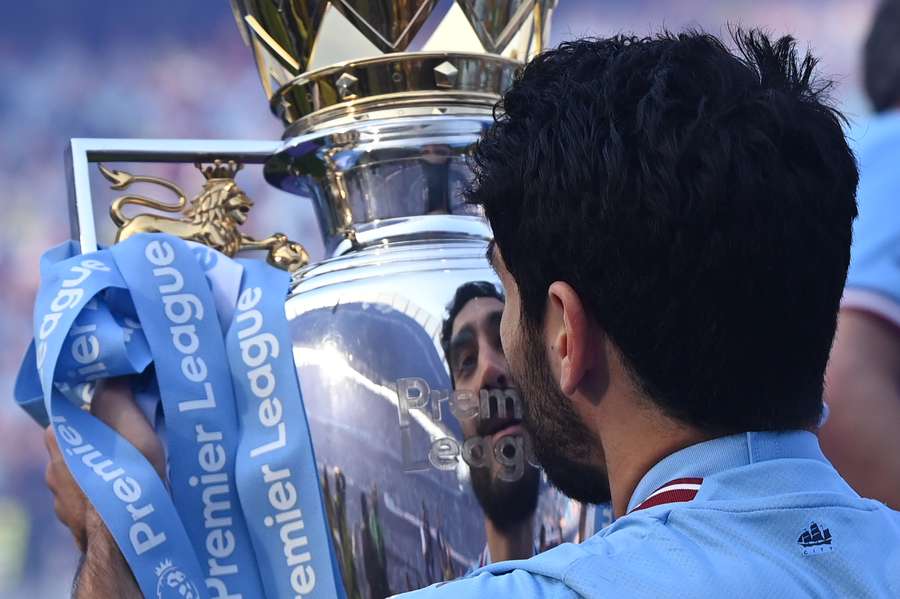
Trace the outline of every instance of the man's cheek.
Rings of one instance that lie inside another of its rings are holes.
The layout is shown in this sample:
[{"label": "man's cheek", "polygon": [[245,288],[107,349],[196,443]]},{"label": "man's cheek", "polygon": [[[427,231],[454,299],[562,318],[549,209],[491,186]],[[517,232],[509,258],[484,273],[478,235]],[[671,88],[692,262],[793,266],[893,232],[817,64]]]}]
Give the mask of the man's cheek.
[{"label": "man's cheek", "polygon": [[511,349],[509,335],[508,333],[509,329],[508,322],[509,318],[508,313],[508,304],[505,304],[501,317],[500,326],[500,336],[501,344],[504,354],[508,356]]},{"label": "man's cheek", "polygon": [[510,322],[510,318],[507,314],[508,310],[504,309],[500,325],[500,338],[502,349],[513,378],[515,378],[521,373],[518,372],[523,356],[521,352],[520,341],[516,334],[515,329]]}]

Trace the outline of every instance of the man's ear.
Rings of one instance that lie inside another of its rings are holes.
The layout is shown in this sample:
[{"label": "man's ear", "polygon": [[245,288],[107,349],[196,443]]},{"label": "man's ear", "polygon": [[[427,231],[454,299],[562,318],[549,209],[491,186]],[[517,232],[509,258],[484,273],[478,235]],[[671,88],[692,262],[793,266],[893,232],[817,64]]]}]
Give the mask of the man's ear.
[{"label": "man's ear", "polygon": [[559,323],[555,332],[551,330],[553,351],[557,353],[560,365],[559,384],[561,391],[568,396],[574,394],[590,368],[590,323],[581,300],[577,293],[568,283],[557,281],[548,287],[549,309],[557,313],[547,321]]}]

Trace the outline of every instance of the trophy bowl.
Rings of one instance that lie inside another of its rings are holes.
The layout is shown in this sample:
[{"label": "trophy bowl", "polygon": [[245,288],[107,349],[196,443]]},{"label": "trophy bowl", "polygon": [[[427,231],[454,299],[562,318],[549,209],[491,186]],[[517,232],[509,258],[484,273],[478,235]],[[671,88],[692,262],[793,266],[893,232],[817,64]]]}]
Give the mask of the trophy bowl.
[{"label": "trophy bowl", "polygon": [[[278,17],[261,2],[240,2],[240,15],[275,112],[286,124],[286,143],[266,165],[266,178],[272,185],[313,199],[331,258],[298,271],[286,309],[333,541],[346,595],[374,599],[454,578],[490,560],[486,527],[501,536],[519,526],[533,538],[524,557],[560,542],[579,540],[594,531],[594,508],[569,501],[549,486],[532,465],[523,434],[508,435],[502,453],[478,424],[521,418],[521,402],[515,391],[494,387],[509,375],[501,372],[480,379],[484,390],[453,376],[447,353],[450,332],[459,327],[452,303],[460,290],[501,288],[484,256],[491,233],[482,217],[463,202],[462,193],[471,176],[464,156],[492,121],[493,106],[523,60],[541,49],[553,3],[509,0],[461,2],[417,2],[293,2]],[[314,35],[293,36],[287,13],[306,26]],[[359,40],[357,45],[333,46],[336,36]]]},{"label": "trophy bowl", "polygon": [[[117,191],[139,182],[165,187],[179,199],[173,204],[124,195],[111,205],[120,240],[134,233],[162,231],[209,244],[230,255],[243,250],[266,250],[269,262],[292,271],[293,283],[285,304],[294,360],[308,420],[338,578],[346,597],[376,599],[455,578],[490,561],[525,557],[559,543],[587,538],[609,514],[566,499],[548,484],[534,462],[529,441],[520,424],[523,399],[511,383],[498,338],[503,289],[484,256],[492,233],[479,211],[465,204],[462,193],[471,178],[465,156],[493,121],[493,108],[523,62],[542,49],[555,0],[235,0],[232,4],[239,28],[252,50],[271,109],[286,125],[282,142],[245,142],[73,140],[69,153],[75,236],[85,252],[97,245],[87,170],[92,161],[196,162],[207,182],[189,204],[182,188],[164,179],[131,174],[101,165],[101,173]],[[324,242],[326,259],[312,263],[302,245],[278,233],[257,240],[238,231],[254,204],[234,180],[243,164],[262,164],[265,179],[274,187],[312,200]],[[124,219],[120,208],[131,202],[158,211]],[[202,206],[215,206],[218,216],[197,218]],[[516,545],[517,550],[503,554],[498,548]]]}]

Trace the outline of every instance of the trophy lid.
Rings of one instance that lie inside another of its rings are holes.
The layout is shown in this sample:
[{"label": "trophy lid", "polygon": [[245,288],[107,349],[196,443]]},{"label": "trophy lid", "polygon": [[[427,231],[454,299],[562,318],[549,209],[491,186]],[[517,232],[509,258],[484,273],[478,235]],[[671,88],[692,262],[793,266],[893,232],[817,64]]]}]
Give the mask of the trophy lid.
[{"label": "trophy lid", "polygon": [[438,110],[467,114],[489,111],[522,63],[543,49],[555,0],[232,0],[235,16],[245,41],[252,47],[262,82],[273,112],[288,126],[286,138],[355,118],[377,116],[426,116]]}]

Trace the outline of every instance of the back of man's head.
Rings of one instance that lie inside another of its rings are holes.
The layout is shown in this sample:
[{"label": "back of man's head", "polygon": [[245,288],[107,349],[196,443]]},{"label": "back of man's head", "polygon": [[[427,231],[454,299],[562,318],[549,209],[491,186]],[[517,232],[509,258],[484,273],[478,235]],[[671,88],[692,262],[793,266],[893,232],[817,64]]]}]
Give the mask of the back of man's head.
[{"label": "back of man's head", "polygon": [[524,70],[498,107],[498,121],[478,146],[473,159],[475,178],[468,199],[484,206],[504,262],[519,286],[524,323],[534,327],[542,323],[549,284],[559,279],[576,289],[590,314],[615,344],[639,389],[669,415],[714,434],[754,430],[778,430],[813,426],[821,413],[822,381],[849,259],[851,223],[856,214],[857,167],[841,131],[842,116],[824,101],[828,85],[813,79],[814,58],[798,59],[792,38],[773,41],[757,31],[735,34],[739,52],[733,55],[717,38],[701,33],[664,34],[651,38],[624,37],[568,42],[535,58]]},{"label": "back of man's head", "polygon": [[876,113],[900,108],[900,0],[882,0],[874,15],[864,49],[864,86]]}]

